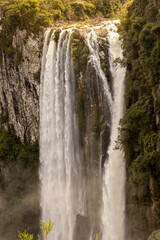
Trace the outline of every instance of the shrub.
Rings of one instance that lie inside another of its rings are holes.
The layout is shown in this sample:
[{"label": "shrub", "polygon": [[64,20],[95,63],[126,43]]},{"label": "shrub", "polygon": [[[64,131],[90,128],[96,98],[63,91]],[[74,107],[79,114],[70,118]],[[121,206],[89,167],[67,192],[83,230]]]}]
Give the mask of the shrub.
[{"label": "shrub", "polygon": [[[40,229],[41,228],[43,232],[44,240],[47,240],[47,237],[49,233],[53,230],[53,226],[54,224],[51,220],[50,218],[49,221],[49,222],[50,223],[46,224],[47,223],[40,220],[40,225],[41,225]],[[33,234],[28,234],[25,229],[24,232],[20,232],[20,230],[18,233],[18,237],[22,240],[33,240]],[[38,234],[38,239],[40,240],[40,236]]]},{"label": "shrub", "polygon": [[62,15],[61,11],[59,10],[53,10],[53,19],[56,21],[60,19],[61,19]]},{"label": "shrub", "polygon": [[85,71],[88,59],[89,54],[89,50],[87,46],[85,44],[84,38],[82,37],[78,31],[74,31],[71,36],[71,44],[72,54],[72,58],[74,65],[75,70],[79,70],[78,69],[83,72]]},{"label": "shrub", "polygon": [[9,9],[6,13],[6,24],[10,26],[14,26],[14,27],[18,26],[20,19],[20,12],[18,8],[12,8],[14,9]]},{"label": "shrub", "polygon": [[90,16],[94,15],[96,11],[96,9],[95,5],[89,2],[85,2],[85,9],[84,10],[87,15]]},{"label": "shrub", "polygon": [[151,54],[151,58],[152,64],[156,67],[157,71],[160,65],[160,40],[158,39],[155,44],[152,50]]},{"label": "shrub", "polygon": [[61,31],[61,29],[57,29],[54,34],[54,39],[57,44],[58,42]]},{"label": "shrub", "polygon": [[73,9],[74,13],[74,16],[76,20],[84,20],[85,18],[85,14],[84,9],[85,11],[85,6],[84,2],[80,1],[76,1],[78,2],[71,2],[70,5]]},{"label": "shrub", "polygon": [[33,74],[34,80],[38,81],[39,83],[40,81],[41,68],[40,68],[37,70],[38,71]]},{"label": "shrub", "polygon": [[44,9],[41,8],[40,1],[36,0],[22,0],[18,1],[14,0],[10,2],[7,2],[7,5],[4,5],[4,9],[2,9],[2,13],[4,16],[3,20],[5,21],[4,24],[5,24],[12,28],[16,28],[18,26],[22,29],[26,28],[25,29],[36,32],[40,30],[41,27],[48,26],[50,23],[50,16],[48,12]]},{"label": "shrub", "polygon": [[141,31],[145,23],[145,18],[143,17],[136,17],[133,21],[132,26],[133,30],[138,31],[138,32]]},{"label": "shrub", "polygon": [[[159,123],[160,114],[159,109],[159,95],[158,90],[160,75],[159,67],[160,63],[159,20],[158,13],[154,6],[155,2],[154,0],[146,1],[133,0],[131,6],[126,8],[126,12],[123,16],[120,29],[122,34],[124,52],[125,60],[127,64],[126,87],[126,94],[127,110],[121,122],[121,127],[120,131],[122,147],[124,151],[127,162],[127,190],[128,194],[127,198],[128,211],[131,222],[131,234],[134,239],[146,239],[149,234],[149,230],[145,227],[150,225],[150,223],[146,216],[146,209],[143,209],[141,213],[135,212],[135,203],[137,206],[137,210],[147,206],[152,206],[153,202],[155,202],[154,210],[155,212],[155,220],[159,223],[160,216],[159,211],[159,203],[157,200],[149,186],[151,179],[154,179],[154,188],[155,186],[157,196],[159,196],[160,177],[160,162],[159,133],[160,124]],[[142,221],[142,212],[145,217],[145,225]],[[146,176],[144,180],[142,176]]]},{"label": "shrub", "polygon": [[58,11],[63,12],[65,8],[62,2],[63,1],[58,0],[54,0],[52,4],[53,9],[56,10],[60,10]]},{"label": "shrub", "polygon": [[146,49],[148,50],[151,49],[154,43],[154,39],[152,33],[151,35],[151,30],[154,25],[153,23],[147,23],[143,28],[139,35],[139,41],[140,45],[141,45]]},{"label": "shrub", "polygon": [[84,82],[83,84],[81,84],[78,88],[77,86],[76,95],[77,106],[78,114],[78,124],[82,134],[84,134],[86,130],[86,120],[85,122],[86,116],[86,109],[85,109],[87,97],[86,92],[86,87]]},{"label": "shrub", "polygon": [[44,237],[45,240],[47,240],[47,238],[48,234],[52,231],[54,227],[52,226],[54,226],[54,222],[51,221],[51,219],[49,219],[49,223],[48,224],[40,220],[41,229],[42,229]]},{"label": "shrub", "polygon": [[31,166],[36,169],[38,168],[38,143],[36,142],[32,145],[26,144],[22,144],[18,138],[13,134],[7,131],[4,131],[0,133],[0,158],[5,160],[7,157],[7,160],[16,162],[22,166],[29,167]]},{"label": "shrub", "polygon": [[[20,230],[24,228],[36,234],[39,230],[38,221],[39,223],[39,194],[38,189],[39,183],[38,170],[39,158],[39,154],[38,141],[31,145],[27,143],[22,144],[20,140],[13,133],[6,131],[0,132],[0,159],[1,163],[0,176],[1,181],[0,184],[0,190],[2,198],[5,202],[7,209],[2,207],[1,209],[0,220],[1,224],[0,229],[0,239],[17,239],[17,227],[18,225]],[[6,227],[10,230],[6,233]],[[5,170],[7,171],[7,176],[6,174]]]},{"label": "shrub", "polygon": [[102,113],[102,109],[97,105],[98,106],[94,106],[93,113],[93,122],[90,129],[95,133],[95,137],[98,139],[100,136],[101,131],[103,130],[105,126],[104,123],[104,119]]},{"label": "shrub", "polygon": [[154,34],[159,35],[160,33],[160,25],[156,25],[152,27],[151,32],[152,33],[156,33]]},{"label": "shrub", "polygon": [[21,233],[21,232],[18,233],[18,237],[23,240],[33,240],[33,234],[28,234],[25,229],[24,232]]}]

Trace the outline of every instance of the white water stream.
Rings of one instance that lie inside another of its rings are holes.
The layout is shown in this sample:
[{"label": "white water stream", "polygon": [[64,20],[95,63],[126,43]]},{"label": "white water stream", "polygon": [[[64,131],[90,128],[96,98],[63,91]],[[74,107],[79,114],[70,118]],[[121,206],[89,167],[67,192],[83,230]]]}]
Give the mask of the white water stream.
[{"label": "white water stream", "polygon": [[99,54],[99,46],[97,36],[95,31],[93,27],[90,32],[86,34],[86,39],[87,45],[89,49],[90,54],[89,59],[92,63],[98,76],[99,76],[102,81],[103,86],[105,95],[107,96],[109,108],[111,112],[112,110],[112,103],[113,105],[112,97],[107,80],[107,79],[101,67],[101,64]]},{"label": "white water stream", "polygon": [[119,150],[115,149],[116,145],[116,141],[118,137],[118,133],[119,121],[123,117],[124,109],[124,86],[125,76],[126,70],[119,65],[114,64],[114,60],[117,58],[123,58],[121,45],[117,31],[117,29],[114,22],[108,22],[106,26],[108,31],[109,49],[109,53],[110,69],[112,74],[113,80],[114,101],[113,101],[111,121],[111,129],[110,144],[108,152],[108,158],[105,164],[105,171],[103,183],[103,209],[102,213],[103,233],[103,240],[125,240],[125,163],[123,153]]},{"label": "white water stream", "polygon": [[78,128],[75,110],[75,86],[74,77],[71,59],[70,43],[71,29],[61,31],[57,49],[54,39],[54,33],[49,41],[46,39],[50,37],[47,31],[44,47],[42,66],[40,117],[40,156],[41,166],[40,170],[41,190],[41,198],[42,220],[48,222],[50,217],[55,223],[55,230],[50,234],[48,239],[63,240],[61,239],[72,240],[74,223],[76,218],[76,214],[80,213],[83,214],[83,205],[84,201],[83,192],[83,177],[80,159]]}]

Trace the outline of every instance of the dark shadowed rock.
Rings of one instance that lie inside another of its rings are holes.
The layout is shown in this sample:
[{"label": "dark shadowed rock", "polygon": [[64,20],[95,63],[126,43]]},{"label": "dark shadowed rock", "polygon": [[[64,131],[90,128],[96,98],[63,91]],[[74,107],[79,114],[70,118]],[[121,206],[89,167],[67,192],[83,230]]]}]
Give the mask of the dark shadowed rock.
[{"label": "dark shadowed rock", "polygon": [[73,236],[73,240],[89,240],[90,234],[90,227],[89,220],[88,218],[83,216],[79,214],[76,217],[76,221],[75,223]]}]

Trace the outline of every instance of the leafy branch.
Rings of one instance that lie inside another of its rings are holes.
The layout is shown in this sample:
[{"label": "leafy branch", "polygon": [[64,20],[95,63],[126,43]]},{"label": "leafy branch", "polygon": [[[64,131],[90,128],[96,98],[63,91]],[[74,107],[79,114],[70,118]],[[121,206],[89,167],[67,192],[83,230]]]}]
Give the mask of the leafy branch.
[{"label": "leafy branch", "polygon": [[[47,237],[50,232],[54,229],[54,222],[51,221],[51,219],[49,219],[49,223],[47,225],[47,223],[42,221],[41,219],[40,222],[41,227],[40,225],[40,227],[43,232],[43,234],[44,240],[47,240]],[[18,237],[22,240],[33,240],[33,234],[28,234],[25,229],[24,232],[20,232],[20,230],[18,233]],[[40,240],[40,236],[38,234],[38,240]]]}]

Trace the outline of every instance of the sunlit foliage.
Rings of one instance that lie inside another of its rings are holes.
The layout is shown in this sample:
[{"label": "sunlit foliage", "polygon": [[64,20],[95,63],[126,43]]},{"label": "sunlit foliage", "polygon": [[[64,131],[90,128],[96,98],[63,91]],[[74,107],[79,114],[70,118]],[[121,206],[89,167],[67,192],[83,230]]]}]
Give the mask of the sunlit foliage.
[{"label": "sunlit foliage", "polygon": [[[51,221],[51,219],[49,219],[49,223],[47,225],[47,223],[42,221],[41,219],[40,221],[41,229],[43,234],[44,240],[47,240],[47,237],[49,233],[53,230],[54,222]],[[30,234],[25,231],[27,230],[25,230],[22,232],[18,231],[18,237],[22,240],[33,240],[33,234]],[[38,240],[41,240],[40,236],[38,234]]]},{"label": "sunlit foliage", "polygon": [[[126,3],[122,9],[120,32],[123,40],[124,56],[127,69],[126,84],[126,100],[127,110],[124,117],[121,121],[120,137],[120,141],[124,150],[127,163],[127,178],[128,176],[127,195],[127,207],[131,221],[131,233],[133,239],[147,239],[152,230],[160,227],[160,205],[158,199],[160,195],[160,116],[160,45],[160,30],[159,1],[152,0],[148,1],[142,0],[143,1],[134,0],[132,1],[126,1]],[[146,211],[147,208],[153,205],[154,200],[154,218],[153,225],[149,228],[149,222]],[[154,184],[155,193],[151,187],[151,182]]]},{"label": "sunlit foliage", "polygon": [[0,190],[1,200],[0,205],[1,209],[0,220],[1,224],[0,229],[0,239],[17,239],[17,226],[20,231],[25,228],[27,230],[37,234],[39,230],[38,226],[39,218],[39,202],[38,179],[38,171],[39,155],[38,142],[33,144],[23,143],[13,134],[7,131],[2,131],[4,132],[0,132],[0,166],[1,164],[0,173]]}]

